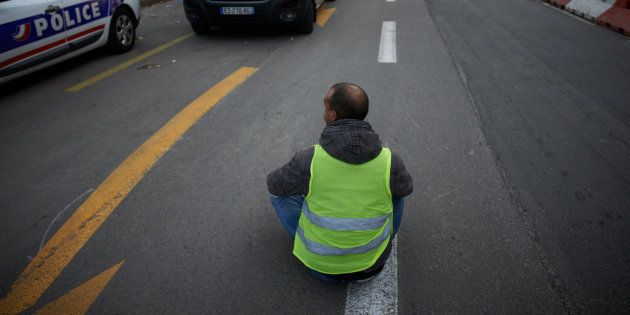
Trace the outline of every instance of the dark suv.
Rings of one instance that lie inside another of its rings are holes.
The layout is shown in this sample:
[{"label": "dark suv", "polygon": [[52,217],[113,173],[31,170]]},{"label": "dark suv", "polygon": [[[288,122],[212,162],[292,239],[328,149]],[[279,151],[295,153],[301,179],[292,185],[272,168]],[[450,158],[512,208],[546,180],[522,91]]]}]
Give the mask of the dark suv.
[{"label": "dark suv", "polygon": [[292,28],[298,32],[307,34],[312,32],[316,14],[316,7],[324,0],[183,0],[186,16],[191,24],[193,30],[198,34],[203,34],[209,32],[212,26],[241,25],[256,25],[267,24],[287,26]]}]

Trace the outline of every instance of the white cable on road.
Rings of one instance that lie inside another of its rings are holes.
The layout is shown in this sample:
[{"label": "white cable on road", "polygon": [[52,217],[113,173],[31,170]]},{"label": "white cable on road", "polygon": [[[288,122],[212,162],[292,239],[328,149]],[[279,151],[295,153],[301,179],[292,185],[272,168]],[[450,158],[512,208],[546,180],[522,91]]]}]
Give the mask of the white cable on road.
[{"label": "white cable on road", "polygon": [[378,61],[380,63],[396,63],[396,21],[384,21],[382,27],[381,37],[380,41]]},{"label": "white cable on road", "polygon": [[383,270],[378,276],[368,282],[356,284],[350,283],[348,287],[345,311],[345,315],[364,314],[379,314],[397,314],[398,304],[397,256],[397,237],[392,243],[392,250]]},{"label": "white cable on road", "polygon": [[41,240],[39,248],[38,253],[41,252],[42,249],[44,245],[47,240],[47,236],[53,226],[63,213],[76,202],[82,198],[86,195],[94,190],[94,188],[92,188],[86,191],[63,208],[63,210],[57,214],[53,220],[51,222],[45,232]]}]

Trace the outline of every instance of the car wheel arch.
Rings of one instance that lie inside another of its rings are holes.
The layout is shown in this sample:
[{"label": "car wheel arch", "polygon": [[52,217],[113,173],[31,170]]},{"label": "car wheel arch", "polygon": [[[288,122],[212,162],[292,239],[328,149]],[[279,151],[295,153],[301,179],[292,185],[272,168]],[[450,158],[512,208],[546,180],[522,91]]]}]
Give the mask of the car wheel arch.
[{"label": "car wheel arch", "polygon": [[124,3],[119,4],[112,13],[111,15],[112,17],[120,10],[126,10],[130,15],[132,19],[134,26],[135,27],[137,28],[139,24],[139,21],[135,13],[131,7],[128,4]]}]

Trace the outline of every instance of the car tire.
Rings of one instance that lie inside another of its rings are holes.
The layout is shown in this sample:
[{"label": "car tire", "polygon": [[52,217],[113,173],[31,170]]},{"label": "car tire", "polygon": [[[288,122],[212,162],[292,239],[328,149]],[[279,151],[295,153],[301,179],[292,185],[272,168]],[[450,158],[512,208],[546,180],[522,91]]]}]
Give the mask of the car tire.
[{"label": "car tire", "polygon": [[120,7],[115,12],[112,17],[110,24],[107,48],[110,52],[117,54],[124,53],[129,51],[135,46],[136,26],[135,17],[132,12],[132,11],[124,7]]},{"label": "car tire", "polygon": [[211,26],[203,24],[195,24],[191,23],[191,27],[194,32],[198,35],[204,35],[209,34],[211,30]]},{"label": "car tire", "polygon": [[313,1],[309,0],[307,2],[307,3],[305,12],[306,14],[304,18],[297,28],[297,32],[303,34],[309,34],[313,32],[313,26],[315,18]]}]

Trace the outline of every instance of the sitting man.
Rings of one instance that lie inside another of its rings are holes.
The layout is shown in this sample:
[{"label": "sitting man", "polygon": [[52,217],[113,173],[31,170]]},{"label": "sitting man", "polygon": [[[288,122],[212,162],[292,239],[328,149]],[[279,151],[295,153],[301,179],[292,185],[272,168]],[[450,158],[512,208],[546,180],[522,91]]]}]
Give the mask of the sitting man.
[{"label": "sitting man", "polygon": [[362,88],[350,83],[338,83],[331,87],[324,99],[324,119],[326,123],[318,145],[297,152],[291,161],[268,175],[267,182],[272,204],[284,227],[294,239],[293,253],[318,279],[329,282],[365,281],[374,277],[382,270],[391,250],[391,244],[400,226],[404,204],[404,197],[412,193],[413,187],[411,175],[407,172],[401,158],[382,147],[378,136],[364,119],[368,112],[368,96]]}]

